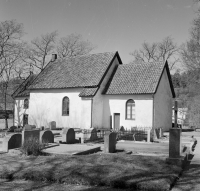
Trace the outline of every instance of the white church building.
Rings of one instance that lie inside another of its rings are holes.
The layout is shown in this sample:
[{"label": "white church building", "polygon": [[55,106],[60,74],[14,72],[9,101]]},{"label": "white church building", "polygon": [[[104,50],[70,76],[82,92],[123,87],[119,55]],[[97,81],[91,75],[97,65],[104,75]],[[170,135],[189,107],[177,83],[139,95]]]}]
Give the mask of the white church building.
[{"label": "white church building", "polygon": [[50,61],[43,71],[36,75],[31,74],[16,91],[13,95],[15,99],[15,113],[14,117],[15,125],[22,126],[28,123],[39,127],[43,126],[47,127],[50,122],[55,120],[57,127],[64,127],[88,129],[92,127],[95,128],[112,128],[117,130],[122,126],[130,130],[133,127],[139,127],[162,128],[167,130],[171,127],[172,121],[172,101],[175,95],[168,66],[167,62],[165,63],[160,62],[123,64],[117,51],[79,56],[74,58],[62,59],[58,59]]}]

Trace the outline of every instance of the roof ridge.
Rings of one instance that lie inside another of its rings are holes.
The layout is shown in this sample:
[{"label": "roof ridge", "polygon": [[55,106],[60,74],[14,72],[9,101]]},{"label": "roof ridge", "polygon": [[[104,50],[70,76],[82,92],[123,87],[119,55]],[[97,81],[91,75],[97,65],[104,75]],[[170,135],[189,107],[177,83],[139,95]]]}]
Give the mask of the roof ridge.
[{"label": "roof ridge", "polygon": [[99,85],[99,84],[102,80],[102,78],[109,67],[113,59],[117,55],[118,57],[118,53],[117,51],[115,52],[108,52],[91,54],[83,55],[77,57],[69,58],[59,59],[54,62],[50,63],[48,67],[45,67],[45,68],[37,77],[33,82],[29,89],[38,89],[42,88],[46,89],[51,88],[60,88],[77,87],[92,86]]},{"label": "roof ridge", "polygon": [[159,64],[157,63],[165,64],[165,61],[153,61],[149,62],[139,61],[134,61],[128,64]]},{"label": "roof ridge", "polygon": [[83,57],[95,55],[105,54],[110,53],[110,54],[113,53],[114,54],[118,52],[119,51],[112,51],[110,52],[96,53],[89,54],[79,55],[73,57],[69,57],[59,58],[56,60],[55,61],[55,62],[59,60],[64,61],[70,59],[78,58]]}]

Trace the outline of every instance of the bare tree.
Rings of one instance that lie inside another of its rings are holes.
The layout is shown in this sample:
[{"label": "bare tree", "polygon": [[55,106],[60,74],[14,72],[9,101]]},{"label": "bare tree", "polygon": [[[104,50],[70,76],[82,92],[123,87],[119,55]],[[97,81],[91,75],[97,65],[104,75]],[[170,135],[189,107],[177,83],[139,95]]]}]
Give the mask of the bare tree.
[{"label": "bare tree", "polygon": [[185,43],[181,46],[181,53],[183,62],[188,70],[193,70],[200,69],[200,15],[199,15],[193,20],[192,25],[190,32],[190,39]]},{"label": "bare tree", "polygon": [[88,41],[83,40],[82,36],[81,35],[71,34],[66,37],[62,37],[59,41],[57,48],[58,55],[60,58],[69,57],[73,57],[90,53],[94,48],[94,46]]},{"label": "bare tree", "polygon": [[42,71],[47,64],[48,60],[47,61],[47,56],[51,54],[55,49],[56,43],[56,39],[58,35],[56,30],[55,32],[48,33],[44,35],[41,35],[41,37],[38,37],[31,41],[31,44],[26,44],[26,48],[25,46],[23,57],[22,59],[30,68],[34,67],[33,68],[40,72],[41,71]]},{"label": "bare tree", "polygon": [[8,89],[10,80],[15,76],[15,69],[19,67],[20,67],[20,65],[19,60],[20,60],[23,47],[23,43],[21,40],[22,35],[23,36],[24,32],[23,25],[18,23],[14,20],[10,20],[12,21],[5,21],[0,23],[0,80],[1,86],[0,84],[1,103],[2,101],[4,105],[5,121],[5,127],[8,128],[7,118],[8,118],[6,111],[7,111],[7,105],[9,97]]},{"label": "bare tree", "polygon": [[6,61],[7,57],[12,55],[16,55],[16,51],[18,46],[21,41],[21,37],[25,34],[24,33],[23,25],[18,23],[14,20],[9,20],[11,21],[5,21],[0,23],[0,76],[2,76],[2,74],[7,63]]},{"label": "bare tree", "polygon": [[200,125],[200,96],[195,96],[191,101],[190,99],[189,106],[189,124],[190,126],[199,127]]},{"label": "bare tree", "polygon": [[176,63],[180,61],[178,57],[179,50],[178,46],[174,43],[172,38],[169,36],[165,38],[160,42],[156,43],[149,44],[151,43],[144,42],[142,45],[142,48],[131,53],[129,53],[133,56],[134,56],[135,61],[150,62],[156,61],[166,62],[164,61],[168,60],[170,66],[170,70],[173,68]]}]

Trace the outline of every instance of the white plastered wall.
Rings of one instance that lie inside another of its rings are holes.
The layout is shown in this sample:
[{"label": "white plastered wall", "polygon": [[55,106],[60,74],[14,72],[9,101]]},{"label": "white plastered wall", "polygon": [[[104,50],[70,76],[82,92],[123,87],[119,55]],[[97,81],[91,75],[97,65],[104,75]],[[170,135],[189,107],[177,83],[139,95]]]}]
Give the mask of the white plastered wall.
[{"label": "white plastered wall", "polygon": [[[29,120],[29,124],[33,124],[37,126],[37,127],[44,126],[48,127],[50,121],[56,121],[56,126],[59,127],[63,127],[78,128],[87,129],[91,127],[91,99],[89,98],[82,98],[78,96],[80,92],[83,89],[77,88],[69,88],[71,89],[56,90],[58,89],[50,90],[32,90],[30,94],[30,101]],[[70,102],[69,109],[69,116],[62,116],[62,99],[66,96],[69,98]]]},{"label": "white plastered wall", "polygon": [[166,69],[165,68],[159,84],[156,92],[154,96],[154,128],[158,128],[162,127],[164,131],[169,130],[169,129],[172,125],[172,102],[173,98],[167,73]]},{"label": "white plastered wall", "polygon": [[[153,105],[153,99],[151,94],[147,94],[145,95],[105,95],[104,102],[103,122],[103,126],[106,128],[110,128],[110,116],[112,116],[112,129],[114,126],[114,113],[120,113],[120,126],[123,126],[124,128],[131,129],[131,127],[143,127],[152,128]],[[126,103],[128,99],[133,99],[135,102],[135,120],[127,120],[125,115],[126,113]]]},{"label": "white plastered wall", "polygon": [[17,126],[23,126],[23,115],[25,114],[29,114],[29,107],[28,109],[24,109],[24,101],[26,98],[29,99],[29,97],[21,97],[19,98],[15,98],[15,102],[14,115],[14,125]]},{"label": "white plastered wall", "polygon": [[92,127],[97,128],[104,128],[103,122],[104,120],[103,114],[104,110],[104,103],[105,95],[102,95],[103,90],[104,90],[106,85],[112,74],[117,65],[119,65],[119,62],[116,56],[114,60],[112,63],[112,64],[109,69],[101,84],[99,89],[95,96],[93,97],[92,112]]}]

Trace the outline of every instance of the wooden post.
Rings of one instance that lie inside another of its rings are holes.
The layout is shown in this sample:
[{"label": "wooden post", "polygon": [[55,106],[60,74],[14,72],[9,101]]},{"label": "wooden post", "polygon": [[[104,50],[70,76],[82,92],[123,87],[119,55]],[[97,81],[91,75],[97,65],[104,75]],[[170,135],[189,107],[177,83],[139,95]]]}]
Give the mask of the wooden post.
[{"label": "wooden post", "polygon": [[178,107],[178,103],[179,102],[175,101],[174,110],[174,128],[177,128],[177,117]]},{"label": "wooden post", "polygon": [[112,115],[110,115],[110,129],[112,129]]}]

